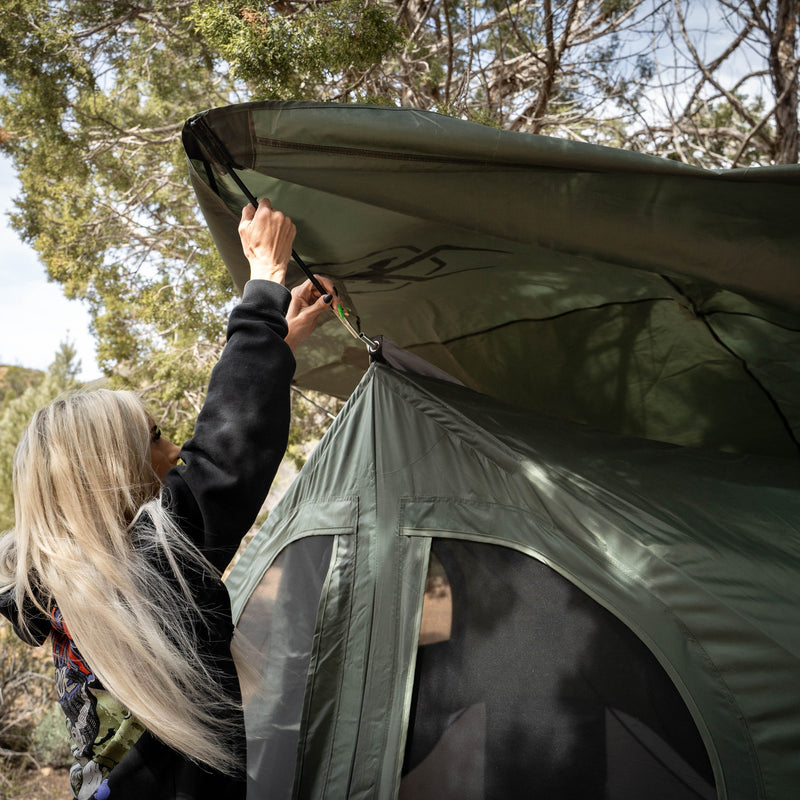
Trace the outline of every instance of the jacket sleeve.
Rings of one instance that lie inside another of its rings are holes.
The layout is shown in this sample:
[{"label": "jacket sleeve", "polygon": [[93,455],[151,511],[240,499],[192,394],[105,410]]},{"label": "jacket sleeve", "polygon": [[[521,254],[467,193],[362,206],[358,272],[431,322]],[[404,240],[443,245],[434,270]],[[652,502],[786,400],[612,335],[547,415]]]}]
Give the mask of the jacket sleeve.
[{"label": "jacket sleeve", "polygon": [[33,604],[30,598],[26,597],[23,606],[23,615],[28,627],[27,632],[20,627],[18,608],[14,595],[14,590],[0,594],[0,613],[12,624],[15,634],[27,644],[34,646],[39,646],[45,642],[50,633],[51,626],[49,617]]},{"label": "jacket sleeve", "polygon": [[295,366],[293,354],[284,340],[288,329],[285,318],[291,296],[286,288],[270,281],[254,280],[246,284],[241,302],[232,312],[229,320],[226,347],[211,375],[206,400],[197,420],[193,436],[181,449],[182,464],[170,470],[165,479],[164,500],[185,532],[215,566],[224,569],[259,512],[287,446],[290,410],[289,389]]}]

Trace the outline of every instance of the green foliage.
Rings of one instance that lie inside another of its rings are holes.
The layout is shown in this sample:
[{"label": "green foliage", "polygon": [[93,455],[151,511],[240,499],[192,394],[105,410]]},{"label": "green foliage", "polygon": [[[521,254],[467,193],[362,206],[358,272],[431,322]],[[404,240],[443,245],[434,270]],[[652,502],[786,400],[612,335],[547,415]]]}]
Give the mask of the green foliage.
[{"label": "green foliage", "polygon": [[282,99],[298,99],[316,96],[318,85],[348,70],[367,70],[398,50],[403,40],[402,31],[395,23],[388,7],[375,3],[365,3],[361,0],[335,0],[324,4],[308,6],[302,13],[282,14],[270,3],[251,3],[235,0],[222,1],[200,0],[193,9],[192,16],[198,32],[232,67],[237,77],[246,81],[258,95]]},{"label": "green foliage", "polygon": [[0,532],[14,526],[14,512],[12,488],[13,455],[20,437],[36,409],[46,404],[61,394],[78,387],[77,375],[80,370],[80,362],[76,360],[76,350],[70,342],[62,342],[51,365],[40,381],[35,382],[19,395],[6,404],[0,417]]},{"label": "green foliage", "polygon": [[313,448],[323,436],[330,424],[331,418],[336,416],[343,406],[343,401],[312,391],[302,392],[292,391],[292,414],[286,458],[298,472],[303,466]]},{"label": "green foliage", "polygon": [[[227,314],[233,301],[233,284],[198,213],[179,138],[183,120],[207,106],[225,104],[243,84],[235,82],[188,15],[203,9],[188,2],[85,2],[81,0],[14,0],[0,7],[0,67],[4,82],[0,103],[0,145],[14,161],[22,187],[11,222],[24,239],[34,245],[51,278],[61,284],[66,296],[84,299],[90,307],[99,363],[113,387],[138,389],[168,435],[178,443],[190,436],[211,370],[222,349]],[[343,65],[351,58],[361,65],[371,61],[377,50],[389,50],[397,39],[384,6],[366,8],[347,0],[302,23],[309,69],[328,51]]]},{"label": "green foliage", "polygon": [[0,365],[0,415],[8,403],[30,387],[39,384],[44,377],[44,372],[18,366]]},{"label": "green foliage", "polygon": [[69,766],[73,761],[68,738],[65,734],[65,718],[63,710],[58,702],[53,702],[38,720],[35,727],[31,747],[31,753],[39,765],[45,766],[62,767]]},{"label": "green foliage", "polygon": [[[0,66],[5,84],[0,106],[5,150],[14,160],[22,188],[11,222],[23,238],[34,245],[50,277],[61,284],[67,296],[87,300],[92,315],[100,366],[119,385],[147,388],[159,413],[160,389],[151,364],[170,374],[187,366],[188,396],[203,392],[212,361],[187,364],[187,351],[220,349],[225,321],[222,310],[231,298],[232,284],[198,216],[178,135],[184,119],[202,108],[225,102],[233,85],[214,70],[212,55],[185,17],[186,6],[161,2],[38,2],[15,0],[0,7]],[[191,401],[171,412],[178,427],[195,410]]]},{"label": "green foliage", "polygon": [[600,6],[602,14],[609,17],[621,14],[631,9],[635,4],[635,0],[602,0]]}]

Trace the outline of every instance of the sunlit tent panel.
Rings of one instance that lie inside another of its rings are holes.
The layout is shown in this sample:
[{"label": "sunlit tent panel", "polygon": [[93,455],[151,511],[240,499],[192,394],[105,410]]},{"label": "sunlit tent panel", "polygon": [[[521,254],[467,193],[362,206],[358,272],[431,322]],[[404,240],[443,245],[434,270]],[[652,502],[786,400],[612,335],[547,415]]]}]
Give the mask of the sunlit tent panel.
[{"label": "sunlit tent panel", "polygon": [[[797,601],[800,578],[800,460],[715,453],[621,437],[517,409],[461,387],[373,365],[292,487],[242,555],[228,580],[241,640],[277,624],[265,648],[246,646],[247,667],[270,675],[265,700],[252,701],[247,713],[252,750],[281,753],[280,770],[250,771],[260,790],[275,789],[275,797],[340,798],[434,797],[487,800],[532,795],[668,800],[687,797],[792,798],[800,781],[800,605]],[[272,585],[282,617],[264,615],[258,595]],[[302,702],[284,689],[299,684],[305,689]],[[277,704],[291,706],[277,725]],[[294,669],[305,658],[307,674]],[[296,750],[279,749],[289,740]]]},{"label": "sunlit tent panel", "polygon": [[[240,288],[248,274],[235,231],[241,208],[247,201],[232,172],[257,196],[268,196],[298,223],[297,253],[313,269],[340,279],[355,303],[365,332],[385,335],[479,391],[519,405],[609,430],[680,444],[743,452],[797,455],[800,426],[800,169],[796,166],[711,172],[659,158],[543,137],[506,132],[414,110],[326,104],[266,102],[227,107],[201,113],[187,123],[184,139],[201,208],[228,268]],[[366,369],[366,350],[329,318],[299,355],[297,383],[347,397]]]}]

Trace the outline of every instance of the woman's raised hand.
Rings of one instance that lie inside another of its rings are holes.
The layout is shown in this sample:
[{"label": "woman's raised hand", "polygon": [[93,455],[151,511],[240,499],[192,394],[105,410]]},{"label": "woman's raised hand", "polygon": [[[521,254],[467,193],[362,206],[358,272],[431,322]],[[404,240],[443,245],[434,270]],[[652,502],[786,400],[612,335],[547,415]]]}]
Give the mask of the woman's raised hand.
[{"label": "woman's raised hand", "polygon": [[283,284],[292,249],[292,244],[296,233],[296,229],[291,219],[272,207],[269,199],[263,198],[259,200],[257,210],[251,204],[243,208],[238,230],[244,253],[250,264],[250,279],[264,279]]},{"label": "woman's raised hand", "polygon": [[292,297],[286,318],[289,330],[285,340],[293,351],[313,330],[319,316],[325,309],[329,309],[332,298],[332,285],[327,278],[315,276],[328,292],[328,294],[321,296],[310,280],[307,281],[291,290]]}]

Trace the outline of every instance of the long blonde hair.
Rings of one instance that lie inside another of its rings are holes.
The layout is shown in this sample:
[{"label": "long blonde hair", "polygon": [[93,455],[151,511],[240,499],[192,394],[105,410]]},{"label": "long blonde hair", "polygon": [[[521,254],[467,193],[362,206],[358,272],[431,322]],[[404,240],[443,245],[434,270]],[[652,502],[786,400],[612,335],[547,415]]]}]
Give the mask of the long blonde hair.
[{"label": "long blonde hair", "polygon": [[[149,422],[141,400],[131,392],[98,390],[61,397],[35,413],[15,452],[14,477],[16,527],[0,544],[0,589],[14,587],[19,609],[27,595],[47,613],[52,602],[58,606],[80,652],[105,687],[162,741],[193,759],[231,773],[243,766],[228,744],[238,724],[235,704],[221,690],[212,669],[198,656],[198,638],[202,635],[203,615],[185,579],[181,564],[219,575],[177,527],[157,495],[159,483],[151,464]],[[199,623],[186,624],[191,616]]]}]

